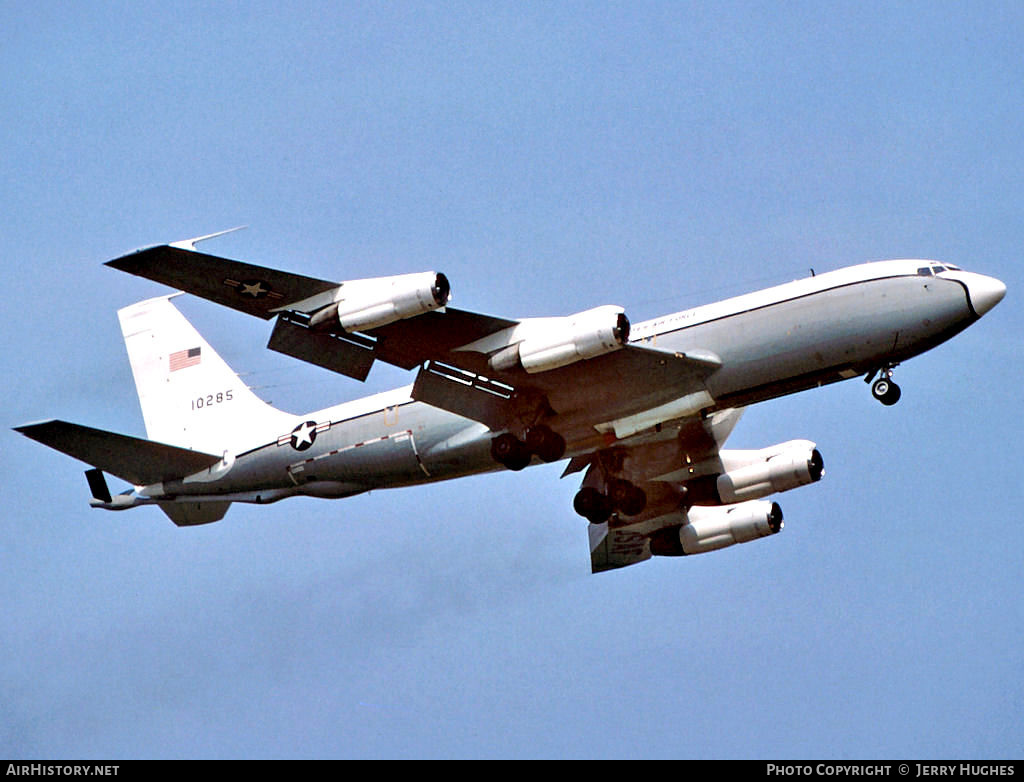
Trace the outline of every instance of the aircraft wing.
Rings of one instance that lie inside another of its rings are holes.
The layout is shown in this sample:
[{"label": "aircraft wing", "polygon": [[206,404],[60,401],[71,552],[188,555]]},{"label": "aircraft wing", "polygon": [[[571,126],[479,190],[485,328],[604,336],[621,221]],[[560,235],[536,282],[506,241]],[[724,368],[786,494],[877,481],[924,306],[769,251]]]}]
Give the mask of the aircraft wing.
[{"label": "aircraft wing", "polygon": [[267,347],[361,380],[365,378],[376,359],[408,370],[419,367],[413,398],[485,424],[494,430],[523,429],[533,422],[558,416],[560,429],[572,438],[602,435],[623,438],[665,421],[694,414],[713,404],[704,387],[704,379],[720,367],[718,356],[705,352],[677,353],[627,342],[628,322],[620,308],[606,306],[562,318],[509,319],[446,307],[450,290],[445,276],[434,272],[334,283],[194,251],[194,240],[152,247],[107,262],[109,266],[168,285],[264,319],[278,318]]},{"label": "aircraft wing", "polygon": [[[494,430],[507,429],[510,421],[530,419],[544,412],[567,419],[605,435],[623,438],[666,420],[693,415],[713,402],[704,389],[704,378],[720,366],[713,359],[674,353],[636,345],[627,345],[622,350],[535,375],[516,369],[495,374],[480,366],[480,357],[455,356],[458,365],[432,359],[421,369],[414,385],[413,397],[451,412],[481,421]],[[677,401],[676,410],[665,409]]]},{"label": "aircraft wing", "polygon": [[266,320],[275,317],[282,308],[338,287],[338,283],[312,278],[206,254],[171,244],[147,248],[109,261],[107,265],[119,270],[150,279]]},{"label": "aircraft wing", "polygon": [[[350,290],[379,299],[383,282],[399,278],[342,282],[328,281],[198,252],[190,248],[198,239],[146,248],[108,261],[107,266],[164,284],[263,319],[278,318],[269,348],[362,380],[376,359],[409,369],[452,348],[512,326],[515,321],[451,309],[444,312],[422,311],[413,328],[403,321],[384,323],[371,319],[354,328],[310,329],[311,316],[345,298]],[[366,283],[379,283],[368,290]]]},{"label": "aircraft wing", "polygon": [[701,476],[702,472],[720,467],[719,451],[744,412],[742,408],[722,410],[705,419],[691,418],[680,424],[670,436],[659,440],[649,440],[633,446],[618,445],[610,449],[600,450],[574,461],[570,469],[588,468],[581,486],[608,489],[607,473],[628,464],[630,478],[644,493],[651,511],[636,517],[615,513],[605,522],[588,524],[588,533],[592,572],[596,573],[636,564],[652,557],[652,538],[665,528],[681,523],[680,508],[685,496],[684,482]]}]

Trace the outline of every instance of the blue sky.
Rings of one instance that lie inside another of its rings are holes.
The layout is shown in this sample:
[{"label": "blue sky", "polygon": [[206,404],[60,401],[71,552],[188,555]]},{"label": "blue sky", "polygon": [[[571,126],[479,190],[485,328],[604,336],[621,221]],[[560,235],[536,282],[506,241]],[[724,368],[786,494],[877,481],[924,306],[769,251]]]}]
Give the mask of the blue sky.
[{"label": "blue sky", "polygon": [[[788,522],[782,535],[704,556],[663,560],[591,577],[584,522],[570,510],[576,485],[554,465],[330,502],[299,499],[264,508],[235,506],[220,524],[178,530],[155,508],[116,514],[90,510],[82,465],[7,431],[0,448],[0,647],[0,757],[1021,757],[1024,719],[1020,422],[1023,159],[1024,7],[1017,3],[89,3],[9,2],[0,7],[0,188],[5,382],[0,392],[8,426],[54,416],[138,436],[144,433],[115,309],[165,290],[101,265],[134,248],[245,224],[251,228],[206,246],[213,252],[332,280],[437,269],[450,276],[457,306],[511,316],[559,315],[606,303],[621,304],[635,321],[828,269],[885,257],[935,257],[1004,279],[1008,298],[967,333],[896,370],[904,400],[884,409],[857,380],[750,409],[729,444],[757,448],[798,437],[816,440],[827,464],[823,482],[779,496]],[[297,413],[412,381],[407,374],[378,366],[364,386],[265,351],[268,325],[193,299],[181,307],[216,348],[270,402]]]}]

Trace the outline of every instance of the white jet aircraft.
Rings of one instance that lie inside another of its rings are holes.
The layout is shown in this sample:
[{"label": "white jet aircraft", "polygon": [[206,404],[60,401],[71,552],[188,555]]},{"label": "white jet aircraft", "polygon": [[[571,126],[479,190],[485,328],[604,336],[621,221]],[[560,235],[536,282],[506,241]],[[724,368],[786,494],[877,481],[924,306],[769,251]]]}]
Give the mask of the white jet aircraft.
[{"label": "white jet aircraft", "polygon": [[[947,264],[917,260],[880,261],[846,268],[632,325],[621,307],[603,306],[564,317],[511,320],[449,308],[450,282],[437,272],[341,282],[320,280],[196,252],[194,243],[213,236],[153,247],[112,260],[107,265],[275,322],[268,347],[362,381],[376,359],[417,373],[411,386],[295,417],[259,400],[174,307],[171,293],[118,311],[149,439],[139,439],[56,420],[20,426],[16,431],[92,465],[86,473],[94,507],[117,510],[155,504],[180,526],[221,520],[231,502],[270,503],[295,495],[340,498],[379,488],[419,484],[499,469],[568,459],[564,474],[585,473],[573,507],[588,521],[592,570],[598,572],[661,556],[693,555],[774,534],[783,527],[780,505],[762,498],[820,480],[824,463],[813,441],[794,440],[759,450],[724,450],[723,446],[746,405],[849,378],[863,376],[880,402],[894,405],[901,392],[891,378],[894,366],[953,337],[995,306],[1006,294],[1003,282]],[[134,488],[112,496],[103,472],[127,480]]]}]

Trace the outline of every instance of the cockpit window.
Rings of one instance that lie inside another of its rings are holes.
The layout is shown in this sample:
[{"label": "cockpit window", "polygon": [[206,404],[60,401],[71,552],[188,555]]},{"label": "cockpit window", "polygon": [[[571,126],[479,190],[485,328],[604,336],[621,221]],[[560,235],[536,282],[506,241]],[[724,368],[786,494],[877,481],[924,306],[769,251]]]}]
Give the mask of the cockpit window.
[{"label": "cockpit window", "polygon": [[932,267],[934,273],[937,274],[946,271],[946,267],[941,265],[937,265]]},{"label": "cockpit window", "polygon": [[921,276],[932,276],[932,271],[930,267],[921,267],[917,269],[917,274]]},{"label": "cockpit window", "polygon": [[955,265],[947,264],[945,269],[952,271],[961,271],[960,267]]}]

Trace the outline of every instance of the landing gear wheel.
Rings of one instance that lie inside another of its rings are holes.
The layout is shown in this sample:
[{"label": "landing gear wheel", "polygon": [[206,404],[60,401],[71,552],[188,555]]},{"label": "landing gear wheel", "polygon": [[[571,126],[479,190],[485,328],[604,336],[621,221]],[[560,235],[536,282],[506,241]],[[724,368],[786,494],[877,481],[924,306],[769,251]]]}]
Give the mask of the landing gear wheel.
[{"label": "landing gear wheel", "polygon": [[543,461],[548,463],[560,460],[565,453],[566,445],[564,438],[543,424],[528,428],[525,434],[525,445],[530,452],[537,455]]},{"label": "landing gear wheel", "polygon": [[599,524],[607,520],[611,513],[612,509],[611,503],[606,496],[593,487],[583,487],[576,495],[573,503],[576,513],[586,518],[592,524]]},{"label": "landing gear wheel", "polygon": [[510,470],[519,471],[526,467],[530,462],[531,454],[528,448],[511,433],[505,433],[493,439],[491,445],[491,454],[493,459]]},{"label": "landing gear wheel", "polygon": [[901,396],[901,391],[900,387],[888,378],[884,377],[874,382],[872,386],[872,395],[883,404],[889,406],[896,404]]}]

